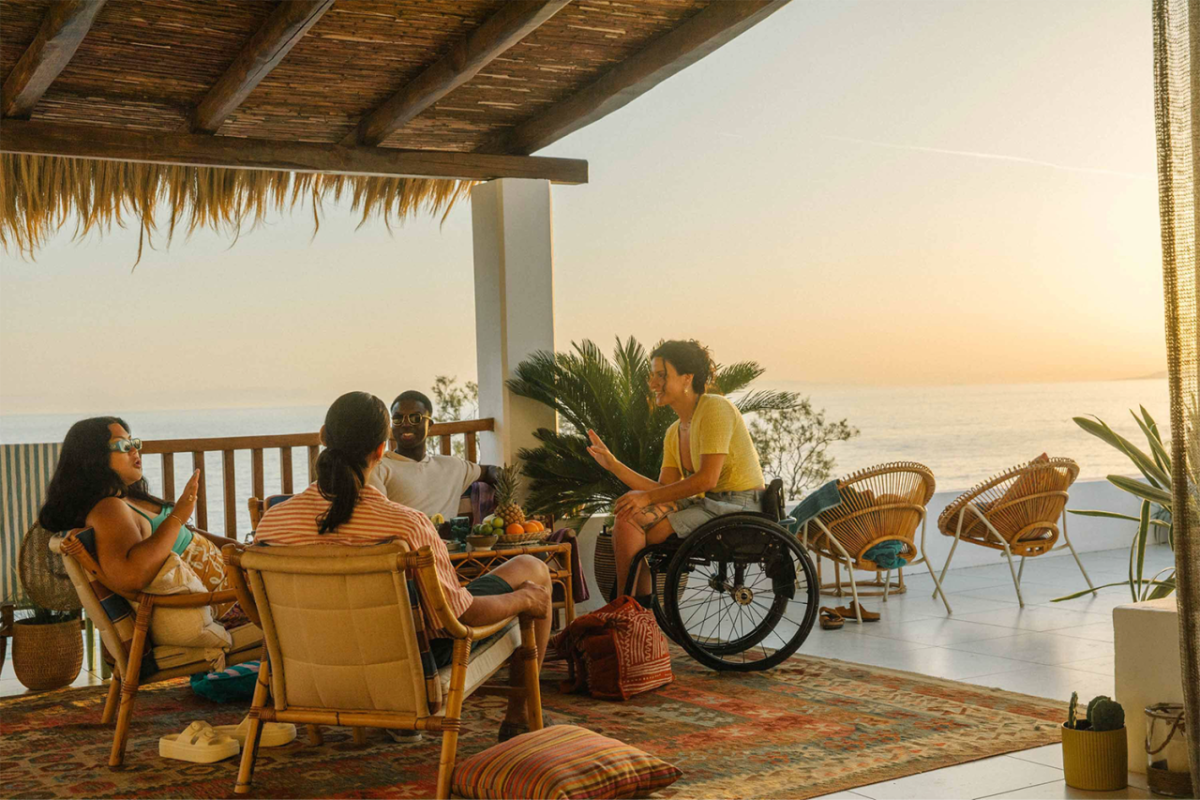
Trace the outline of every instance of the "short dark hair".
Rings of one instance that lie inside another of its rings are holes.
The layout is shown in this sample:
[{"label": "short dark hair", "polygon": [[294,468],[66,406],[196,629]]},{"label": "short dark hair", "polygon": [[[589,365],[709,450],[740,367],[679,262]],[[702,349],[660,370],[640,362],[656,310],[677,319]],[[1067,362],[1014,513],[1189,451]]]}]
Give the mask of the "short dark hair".
[{"label": "short dark hair", "polygon": [[661,358],[672,365],[678,374],[689,374],[693,375],[692,388],[698,394],[703,394],[713,370],[711,357],[707,349],[697,341],[693,340],[670,340],[662,342],[651,352],[650,358]]},{"label": "short dark hair", "polygon": [[427,396],[419,391],[415,390],[408,390],[400,394],[394,399],[389,407],[389,410],[403,401],[414,401],[422,403],[431,415],[434,413],[435,408],[433,404]]}]

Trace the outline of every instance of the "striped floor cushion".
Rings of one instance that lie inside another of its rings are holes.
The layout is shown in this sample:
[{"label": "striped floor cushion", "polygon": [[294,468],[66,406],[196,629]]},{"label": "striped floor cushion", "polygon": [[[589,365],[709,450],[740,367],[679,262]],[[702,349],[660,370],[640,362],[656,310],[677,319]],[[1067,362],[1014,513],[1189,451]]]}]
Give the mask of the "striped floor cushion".
[{"label": "striped floor cushion", "polygon": [[640,797],[671,785],[683,775],[678,768],[636,748],[576,726],[558,725],[518,736],[459,762],[453,771],[451,791],[458,797],[497,800],[504,798],[623,798]]}]

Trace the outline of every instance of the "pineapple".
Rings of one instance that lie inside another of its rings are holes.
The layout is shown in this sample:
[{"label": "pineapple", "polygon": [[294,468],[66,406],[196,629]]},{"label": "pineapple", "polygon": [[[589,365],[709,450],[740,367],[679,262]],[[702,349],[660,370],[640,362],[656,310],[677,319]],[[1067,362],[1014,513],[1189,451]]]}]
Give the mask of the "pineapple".
[{"label": "pineapple", "polygon": [[494,488],[495,492],[497,505],[494,513],[504,519],[505,526],[524,523],[526,519],[525,513],[517,501],[517,495],[520,489],[520,467],[505,465],[501,470]]}]

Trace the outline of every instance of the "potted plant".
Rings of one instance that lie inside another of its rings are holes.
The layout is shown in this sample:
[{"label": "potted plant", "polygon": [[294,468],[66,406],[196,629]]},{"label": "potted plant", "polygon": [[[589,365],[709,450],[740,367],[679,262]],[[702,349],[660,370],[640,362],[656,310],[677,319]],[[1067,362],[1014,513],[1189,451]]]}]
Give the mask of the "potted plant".
[{"label": "potted plant", "polygon": [[35,691],[49,690],[68,685],[76,679],[81,671],[83,656],[83,644],[79,611],[61,612],[33,606],[27,616],[14,620],[12,638],[12,659],[14,671],[19,681],[28,688]]},{"label": "potted plant", "polygon": [[1128,760],[1124,710],[1120,704],[1105,696],[1097,696],[1088,703],[1084,720],[1077,717],[1078,693],[1073,692],[1070,702],[1067,721],[1063,725],[1062,740],[1065,780],[1068,786],[1089,791],[1111,791],[1125,788],[1127,784]]}]

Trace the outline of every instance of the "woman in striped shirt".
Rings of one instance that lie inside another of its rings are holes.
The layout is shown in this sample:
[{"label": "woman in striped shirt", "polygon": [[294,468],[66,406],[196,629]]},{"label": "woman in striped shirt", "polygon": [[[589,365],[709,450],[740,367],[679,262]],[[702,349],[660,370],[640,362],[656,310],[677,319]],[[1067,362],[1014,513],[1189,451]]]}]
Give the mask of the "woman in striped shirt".
[{"label": "woman in striped shirt", "polygon": [[[445,545],[424,513],[390,501],[366,482],[384,455],[390,430],[390,416],[382,400],[366,392],[350,392],[338,398],[328,410],[320,435],[325,448],[316,461],[317,482],[301,493],[265,512],[254,537],[256,544],[283,545],[335,544],[344,545],[369,545],[402,538],[413,550],[428,546],[432,551],[438,576],[451,610],[463,624],[480,627],[521,614],[535,617],[540,668],[546,649],[551,625],[550,578],[546,563],[529,555],[514,557],[464,587],[459,585]],[[511,703],[502,733],[514,734],[526,728],[523,702]],[[439,668],[451,662],[452,646],[448,638],[433,638],[430,647]],[[434,637],[440,632],[431,627]]]}]

